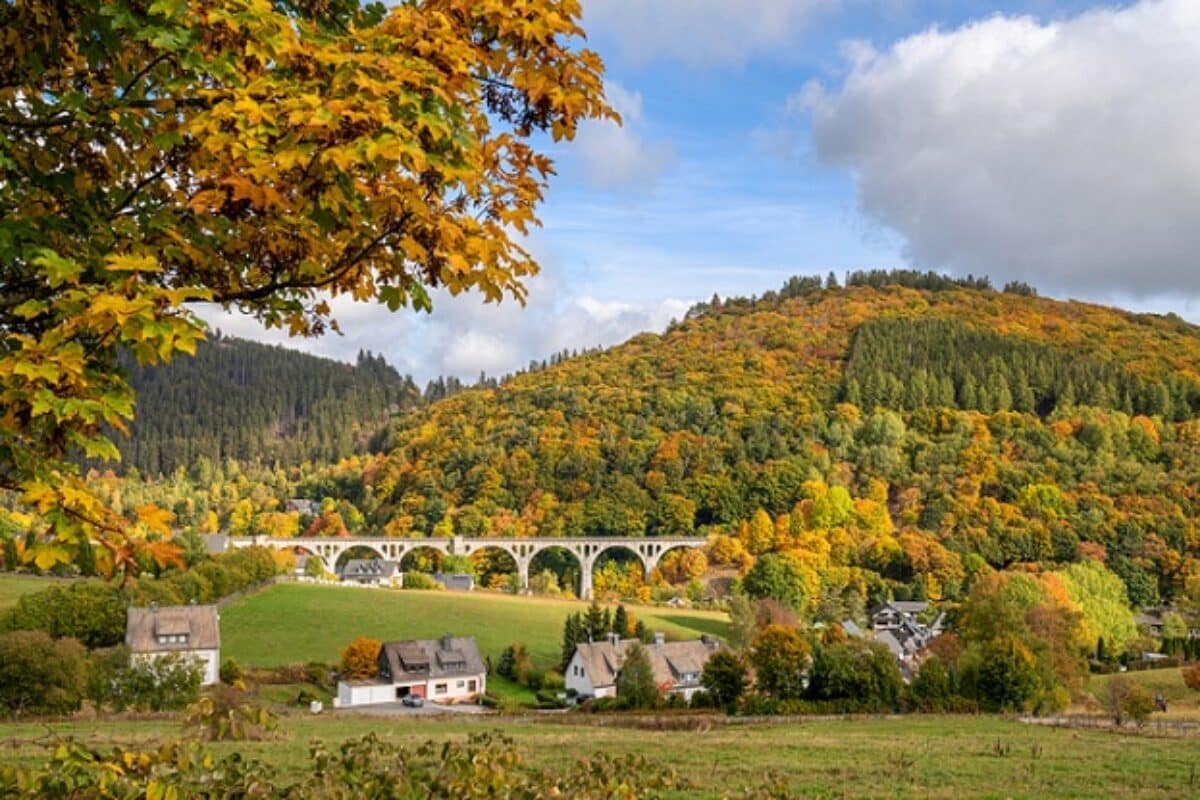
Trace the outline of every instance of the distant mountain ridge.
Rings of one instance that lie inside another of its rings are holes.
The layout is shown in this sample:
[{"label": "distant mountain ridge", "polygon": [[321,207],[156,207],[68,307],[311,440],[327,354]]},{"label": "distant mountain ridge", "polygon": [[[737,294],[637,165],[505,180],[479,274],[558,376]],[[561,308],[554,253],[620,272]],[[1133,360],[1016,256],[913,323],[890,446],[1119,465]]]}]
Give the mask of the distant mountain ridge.
[{"label": "distant mountain ridge", "polygon": [[380,356],[360,351],[355,364],[347,364],[280,347],[223,336],[218,332],[191,357],[181,356],[166,365],[147,367],[126,363],[136,395],[136,415],[129,438],[115,436],[126,469],[133,467],[145,474],[170,473],[179,467],[190,468],[201,458],[216,464],[228,459],[294,466],[306,461],[329,462],[363,450],[391,415],[419,406],[423,396],[410,377],[401,375]]},{"label": "distant mountain ridge", "polygon": [[389,422],[380,455],[336,476],[339,491],[362,509],[370,526],[393,535],[653,535],[734,532],[762,512],[778,526],[820,507],[832,487],[843,487],[854,505],[807,525],[824,524],[841,563],[902,582],[920,568],[896,553],[915,541],[931,539],[962,562],[975,555],[998,567],[1023,562],[1078,560],[1083,552],[1103,552],[1122,577],[1170,595],[1200,554],[1200,335],[1196,327],[1174,318],[1038,297],[1023,284],[995,291],[982,278],[963,281],[915,273],[857,273],[844,288],[832,279],[792,279],[779,293],[700,304],[661,335],[642,334],[619,346],[570,358],[488,388],[468,390]]}]

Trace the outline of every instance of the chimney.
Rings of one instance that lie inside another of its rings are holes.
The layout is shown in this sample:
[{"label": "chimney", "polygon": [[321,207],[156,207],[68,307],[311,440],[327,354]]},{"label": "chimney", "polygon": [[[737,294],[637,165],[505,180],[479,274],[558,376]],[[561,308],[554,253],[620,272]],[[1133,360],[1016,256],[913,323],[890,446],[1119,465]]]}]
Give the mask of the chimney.
[{"label": "chimney", "polygon": [[620,635],[615,632],[610,632],[607,636],[609,641],[614,647],[618,645],[620,641]]},{"label": "chimney", "polygon": [[662,646],[665,642],[665,633],[657,630],[654,634],[654,644],[657,646]]},{"label": "chimney", "polygon": [[440,644],[442,650],[452,650],[452,636],[450,633],[446,633],[441,637]]}]

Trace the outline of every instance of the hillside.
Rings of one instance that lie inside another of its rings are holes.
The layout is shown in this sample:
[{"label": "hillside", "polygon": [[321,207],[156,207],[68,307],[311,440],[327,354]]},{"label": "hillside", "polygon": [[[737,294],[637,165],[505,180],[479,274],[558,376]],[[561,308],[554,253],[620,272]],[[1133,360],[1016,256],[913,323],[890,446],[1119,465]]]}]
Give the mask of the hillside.
[{"label": "hillside", "polygon": [[163,366],[143,367],[131,362],[125,364],[137,395],[136,419],[129,438],[115,436],[126,467],[133,466],[144,474],[169,473],[181,466],[193,468],[201,458],[218,465],[228,459],[297,465],[306,460],[329,462],[363,450],[391,413],[417,405],[422,397],[410,378],[402,377],[380,357],[362,353],[354,366],[278,347],[218,335],[199,347],[194,357],[180,357]]},{"label": "hillside", "polygon": [[1069,562],[1086,555],[1108,559],[1139,604],[1179,592],[1200,551],[1200,421],[1200,333],[1181,320],[1036,297],[1022,287],[1007,292],[921,276],[857,275],[849,288],[826,288],[816,279],[794,279],[779,294],[703,304],[661,336],[646,334],[604,352],[589,353],[513,379],[496,388],[467,391],[391,423],[384,455],[322,474],[321,485],[355,501],[371,525],[391,535],[458,532],[467,535],[739,533],[752,552],[794,548],[807,553],[809,598],[879,593],[880,582],[952,598],[982,559],[999,568],[1019,562]]},{"label": "hillside", "polygon": [[[279,586],[237,600],[222,611],[222,642],[224,650],[245,665],[266,666],[314,661],[333,663],[352,637],[362,635],[388,640],[436,637],[448,631],[477,637],[483,655],[497,661],[504,648],[520,640],[541,667],[557,664],[561,652],[563,623],[567,615],[585,608],[579,602],[484,593],[366,591],[334,587],[292,584]],[[726,636],[728,625],[724,614],[686,609],[681,610],[631,606],[629,610],[652,630],[665,632],[673,638],[691,638],[703,633]]]}]

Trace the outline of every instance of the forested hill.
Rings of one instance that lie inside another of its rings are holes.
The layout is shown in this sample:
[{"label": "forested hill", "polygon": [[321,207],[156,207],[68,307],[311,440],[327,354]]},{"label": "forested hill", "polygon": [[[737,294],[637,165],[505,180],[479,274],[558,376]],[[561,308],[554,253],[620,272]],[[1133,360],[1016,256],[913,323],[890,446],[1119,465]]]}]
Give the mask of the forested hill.
[{"label": "forested hill", "polygon": [[798,279],[765,298],[704,303],[669,330],[513,378],[497,388],[465,391],[391,423],[385,454],[323,475],[323,487],[355,500],[374,527],[393,535],[456,532],[469,535],[675,534],[773,527],[781,538],[820,529],[825,560],[902,582],[944,565],[940,581],[953,586],[972,556],[1002,567],[1017,562],[1071,561],[1100,553],[1145,596],[1178,589],[1188,560],[1200,555],[1200,334],[1178,318],[1134,314],[1092,305],[1037,298],[1024,286],[996,292],[984,284],[877,274],[857,276],[850,288],[829,288],[820,280]]},{"label": "forested hill", "polygon": [[115,435],[126,468],[133,466],[144,474],[170,473],[178,466],[192,467],[201,457],[218,464],[227,459],[296,465],[306,460],[330,462],[365,449],[370,437],[378,433],[390,415],[419,405],[422,395],[410,378],[399,375],[382,357],[361,352],[354,366],[280,347],[218,336],[199,346],[195,357],[179,357],[163,367],[141,367],[131,362],[125,364],[137,395],[136,416],[129,439]]}]

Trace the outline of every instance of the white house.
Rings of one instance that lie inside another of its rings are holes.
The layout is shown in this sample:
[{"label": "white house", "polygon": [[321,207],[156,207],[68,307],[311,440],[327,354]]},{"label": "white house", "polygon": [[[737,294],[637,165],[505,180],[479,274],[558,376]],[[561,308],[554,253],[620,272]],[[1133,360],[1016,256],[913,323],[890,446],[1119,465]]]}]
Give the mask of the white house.
[{"label": "white house", "polygon": [[128,607],[125,641],[131,652],[132,662],[156,659],[171,654],[179,654],[196,659],[203,664],[202,685],[211,685],[219,683],[220,645],[218,608],[213,605],[168,606],[162,607],[153,604],[148,608]]},{"label": "white house", "polygon": [[[695,640],[667,642],[662,633],[656,633],[653,643],[642,644],[649,657],[656,684],[661,692],[679,695],[686,701],[701,689],[700,678],[705,664],[711,655],[724,647],[720,641],[712,637],[705,636]],[[613,634],[603,641],[579,644],[566,669],[565,680],[567,689],[575,691],[580,698],[616,697],[616,678],[630,649],[639,639],[622,639]]]},{"label": "white house", "polygon": [[365,585],[392,586],[401,586],[403,579],[399,561],[379,559],[349,559],[339,572],[339,576],[342,581],[359,583]]},{"label": "white house", "polygon": [[472,701],[486,692],[486,669],[474,637],[455,637],[447,634],[439,639],[399,641],[383,644],[379,657],[377,677],[367,680],[340,681],[334,705],[339,708],[394,702],[411,695],[421,697],[436,703],[447,704]]}]

